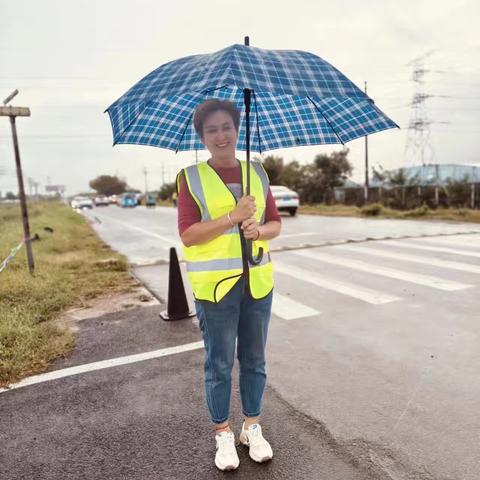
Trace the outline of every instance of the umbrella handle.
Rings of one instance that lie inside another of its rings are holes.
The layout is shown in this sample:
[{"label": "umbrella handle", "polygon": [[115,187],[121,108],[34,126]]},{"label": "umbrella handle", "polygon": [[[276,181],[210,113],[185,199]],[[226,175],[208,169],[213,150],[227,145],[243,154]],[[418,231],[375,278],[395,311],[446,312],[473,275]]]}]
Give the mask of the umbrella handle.
[{"label": "umbrella handle", "polygon": [[264,252],[262,247],[259,248],[257,259],[253,258],[252,249],[252,240],[247,240],[247,250],[248,260],[251,265],[259,265],[261,262],[263,258],[263,254]]}]

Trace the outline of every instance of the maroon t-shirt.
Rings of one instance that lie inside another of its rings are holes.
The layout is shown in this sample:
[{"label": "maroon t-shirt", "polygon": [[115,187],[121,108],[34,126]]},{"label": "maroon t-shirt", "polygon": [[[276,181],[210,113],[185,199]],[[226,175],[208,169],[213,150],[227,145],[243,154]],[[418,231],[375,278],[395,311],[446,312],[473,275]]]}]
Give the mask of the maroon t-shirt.
[{"label": "maroon t-shirt", "polygon": [[[180,235],[193,224],[201,221],[201,216],[198,205],[192,197],[188,189],[183,173],[180,176],[178,197],[177,201],[178,213],[178,229]],[[222,168],[216,167],[215,170],[220,177],[232,192],[238,200],[242,196],[241,173],[241,168],[239,165],[231,168]],[[269,187],[266,201],[265,222],[272,221],[281,221],[281,218],[276,207],[275,201]]]}]

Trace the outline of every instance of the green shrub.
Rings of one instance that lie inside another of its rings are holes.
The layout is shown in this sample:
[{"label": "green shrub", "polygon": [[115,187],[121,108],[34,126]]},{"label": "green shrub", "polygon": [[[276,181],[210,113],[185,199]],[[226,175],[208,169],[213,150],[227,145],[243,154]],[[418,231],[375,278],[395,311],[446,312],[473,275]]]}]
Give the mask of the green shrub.
[{"label": "green shrub", "polygon": [[415,209],[405,212],[404,215],[406,217],[418,217],[425,216],[431,213],[427,205],[423,203],[423,205]]},{"label": "green shrub", "polygon": [[362,215],[369,216],[378,216],[383,213],[384,209],[383,205],[382,205],[378,203],[372,203],[374,204],[367,205],[361,208],[360,211]]}]

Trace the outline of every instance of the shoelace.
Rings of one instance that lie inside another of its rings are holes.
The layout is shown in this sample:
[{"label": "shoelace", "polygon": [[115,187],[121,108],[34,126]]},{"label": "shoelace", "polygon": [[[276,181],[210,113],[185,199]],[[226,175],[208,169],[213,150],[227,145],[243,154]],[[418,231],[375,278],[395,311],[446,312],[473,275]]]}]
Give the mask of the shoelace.
[{"label": "shoelace", "polygon": [[262,433],[261,428],[262,427],[258,426],[254,429],[250,428],[249,430],[248,428],[248,437],[250,445],[255,444],[255,445],[264,444],[266,441],[263,436]]},{"label": "shoelace", "polygon": [[229,447],[229,450],[235,450],[235,446],[233,434],[228,432],[223,432],[217,436],[216,435],[219,448],[222,447]]}]

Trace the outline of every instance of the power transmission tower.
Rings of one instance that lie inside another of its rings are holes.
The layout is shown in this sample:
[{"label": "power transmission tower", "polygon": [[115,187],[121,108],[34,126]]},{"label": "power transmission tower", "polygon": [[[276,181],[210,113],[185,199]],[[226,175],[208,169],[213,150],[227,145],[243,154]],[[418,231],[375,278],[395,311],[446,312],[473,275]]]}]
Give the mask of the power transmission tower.
[{"label": "power transmission tower", "polygon": [[433,122],[429,119],[425,104],[426,100],[434,96],[429,94],[425,93],[425,83],[424,78],[425,74],[429,72],[424,65],[424,60],[434,53],[434,51],[430,51],[425,54],[414,59],[408,65],[413,65],[413,71],[412,80],[414,83],[414,94],[410,105],[412,107],[410,119],[407,129],[407,138],[404,155],[404,163],[407,165],[425,165],[425,163],[433,163],[434,159],[434,149],[430,137],[430,126]]}]

